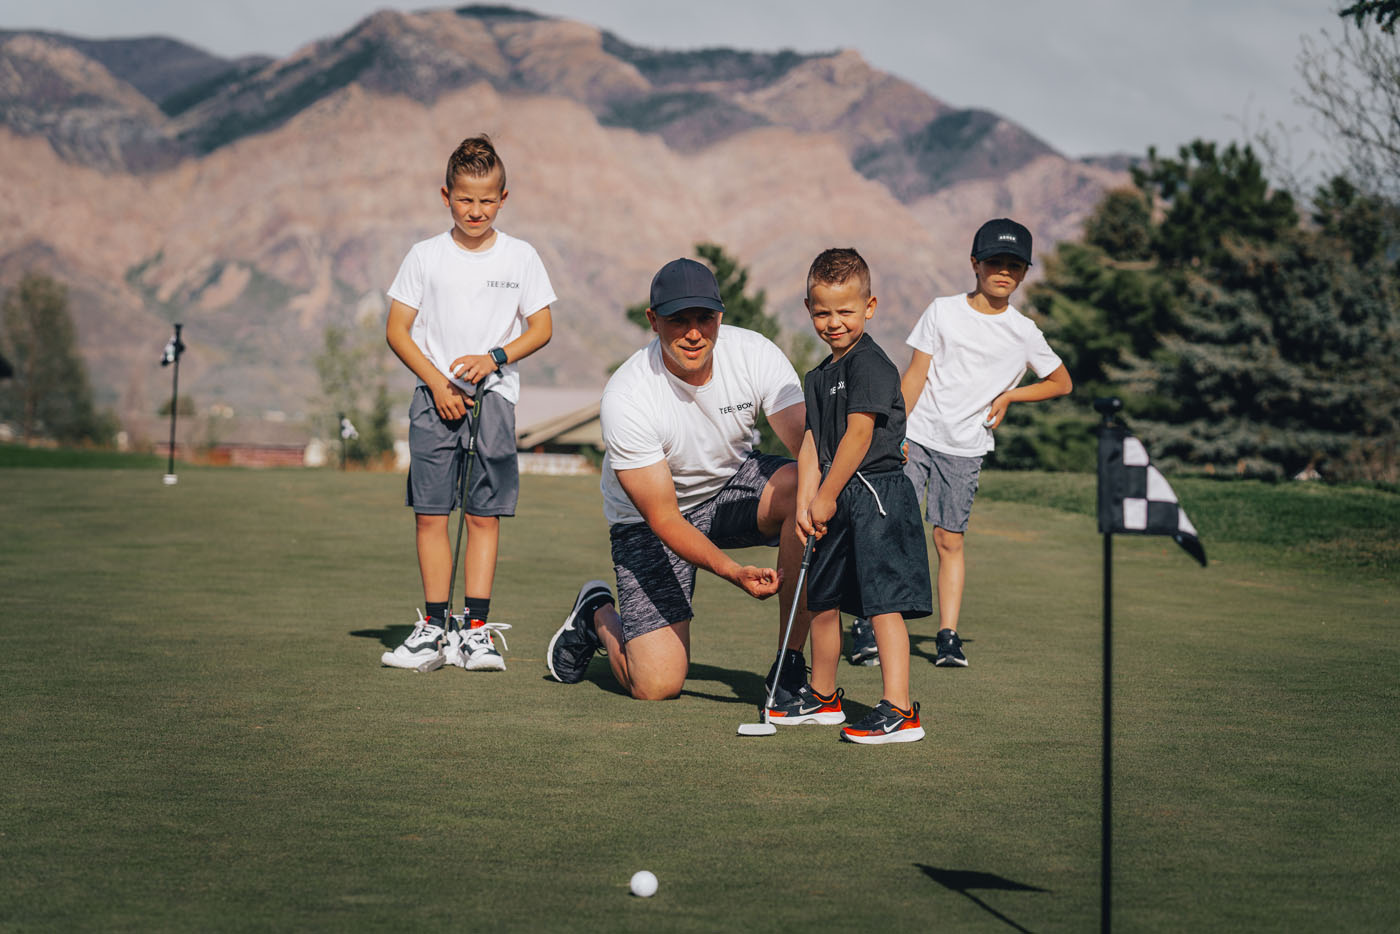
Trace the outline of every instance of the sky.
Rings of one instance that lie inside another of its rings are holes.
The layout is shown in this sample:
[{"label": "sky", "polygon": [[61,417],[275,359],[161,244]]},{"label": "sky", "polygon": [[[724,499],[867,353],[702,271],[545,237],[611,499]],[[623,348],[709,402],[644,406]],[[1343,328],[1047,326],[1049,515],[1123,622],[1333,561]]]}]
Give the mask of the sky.
[{"label": "sky", "polygon": [[[872,66],[904,78],[953,106],[989,109],[1018,123],[1066,155],[1144,154],[1150,145],[1168,153],[1197,137],[1220,142],[1253,138],[1261,129],[1287,140],[1295,164],[1325,148],[1312,116],[1295,102],[1301,83],[1295,70],[1303,36],[1340,33],[1335,0],[1009,0],[994,5],[923,0],[711,0],[680,4],[661,0],[510,0],[510,5],[597,25],[638,46],[683,49],[717,46],[759,51],[856,49]],[[0,29],[46,29],[94,39],[166,34],[225,57],[254,53],[283,56],[304,44],[344,32],[372,11],[386,8],[425,9],[432,3],[387,0],[67,0],[0,0]]]}]

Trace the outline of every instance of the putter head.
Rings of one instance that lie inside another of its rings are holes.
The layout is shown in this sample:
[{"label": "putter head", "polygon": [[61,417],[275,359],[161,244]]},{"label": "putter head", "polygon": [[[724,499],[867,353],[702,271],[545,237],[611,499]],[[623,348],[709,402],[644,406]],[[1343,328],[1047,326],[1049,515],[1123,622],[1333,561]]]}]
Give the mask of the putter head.
[{"label": "putter head", "polygon": [[740,724],[737,729],[737,735],[742,736],[766,736],[775,734],[777,730],[776,726],[770,723],[748,723]]},{"label": "putter head", "polygon": [[412,670],[418,673],[428,673],[443,667],[445,660],[445,656],[440,650],[436,656],[425,661]]},{"label": "putter head", "polygon": [[745,736],[763,736],[772,735],[777,732],[776,725],[771,723],[765,706],[759,706],[760,723],[747,723],[739,725],[736,735]]}]

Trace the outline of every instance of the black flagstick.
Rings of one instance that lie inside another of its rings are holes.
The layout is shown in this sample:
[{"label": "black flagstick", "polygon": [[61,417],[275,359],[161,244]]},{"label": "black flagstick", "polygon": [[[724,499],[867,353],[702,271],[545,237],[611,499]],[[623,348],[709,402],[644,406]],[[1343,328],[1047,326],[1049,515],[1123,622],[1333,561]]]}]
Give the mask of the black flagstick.
[{"label": "black flagstick", "polygon": [[[1111,931],[1112,771],[1112,528],[1101,521],[1100,528],[1103,533],[1103,674],[1101,832],[1101,931],[1107,934]],[[1105,444],[1110,432],[1121,431],[1122,426],[1112,418],[1123,406],[1118,397],[1094,400],[1094,407],[1104,418],[1098,427],[1099,441],[1098,485],[1099,515],[1105,516],[1106,497],[1112,497],[1112,489],[1105,483],[1106,467]]]},{"label": "black flagstick", "polygon": [[171,417],[168,469],[162,481],[167,485],[175,485],[178,480],[174,467],[174,456],[176,441],[176,427],[178,407],[178,384],[179,360],[184,347],[181,338],[182,323],[174,323],[174,335],[162,358],[162,366],[173,364],[172,384]]}]

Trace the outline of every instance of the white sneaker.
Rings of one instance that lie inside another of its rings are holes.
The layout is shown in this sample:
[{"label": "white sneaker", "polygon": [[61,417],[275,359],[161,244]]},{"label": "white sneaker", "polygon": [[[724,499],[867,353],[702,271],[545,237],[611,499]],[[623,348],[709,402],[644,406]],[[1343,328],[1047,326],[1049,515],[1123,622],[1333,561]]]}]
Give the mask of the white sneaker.
[{"label": "white sneaker", "polygon": [[[503,657],[494,645],[492,634],[511,628],[510,624],[489,622],[478,626],[464,629],[460,633],[461,640],[459,652],[463,660],[462,667],[470,671],[480,671],[485,670],[504,671],[506,667]],[[502,646],[508,649],[504,635],[501,635]]]},{"label": "white sneaker", "polygon": [[417,624],[402,644],[392,651],[384,652],[381,657],[381,663],[385,666],[415,670],[426,673],[435,670],[443,665],[445,658],[442,648],[445,634],[444,628],[425,618],[419,609]]}]

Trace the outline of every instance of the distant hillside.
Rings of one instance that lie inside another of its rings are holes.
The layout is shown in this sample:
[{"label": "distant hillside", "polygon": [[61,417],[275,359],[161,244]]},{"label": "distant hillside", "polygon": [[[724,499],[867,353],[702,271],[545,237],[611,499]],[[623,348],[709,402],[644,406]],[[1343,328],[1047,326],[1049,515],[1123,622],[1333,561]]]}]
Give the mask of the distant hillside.
[{"label": "distant hillside", "polygon": [[[144,413],[162,398],[155,358],[173,320],[184,322],[191,349],[181,380],[201,403],[301,413],[315,406],[314,358],[327,323],[383,318],[385,289],[409,245],[448,226],[437,192],[446,155],[464,135],[490,131],[509,164],[512,192],[499,226],[536,244],[559,292],[554,342],[525,367],[527,382],[599,386],[608,368],[646,337],[620,319],[621,308],[643,299],[654,268],[705,240],[719,243],[746,265],[790,333],[807,329],[800,292],[810,257],[826,246],[856,244],[871,260],[881,301],[873,332],[897,359],[908,328],[930,297],[967,286],[967,242],[985,217],[1012,213],[1033,227],[1041,252],[1077,227],[1105,189],[1128,180],[1121,167],[1070,160],[990,109],[959,110],[845,51],[816,54],[709,49],[679,53],[643,48],[588,25],[503,7],[383,12],[281,59],[226,60],[163,37],[107,40],[21,32],[0,33],[0,283],[13,284],[26,268],[47,271],[69,284],[82,345],[103,402]],[[408,383],[402,367],[389,360],[399,390]]]}]

